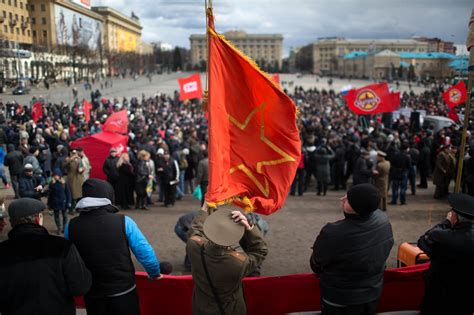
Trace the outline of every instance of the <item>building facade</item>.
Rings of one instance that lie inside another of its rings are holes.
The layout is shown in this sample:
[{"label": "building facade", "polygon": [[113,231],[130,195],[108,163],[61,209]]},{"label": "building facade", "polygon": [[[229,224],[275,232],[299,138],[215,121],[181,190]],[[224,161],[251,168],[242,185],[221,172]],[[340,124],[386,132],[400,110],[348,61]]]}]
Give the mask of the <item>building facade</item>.
[{"label": "building facade", "polygon": [[407,79],[411,67],[412,75],[414,80],[428,78],[428,77],[443,78],[451,76],[457,71],[456,67],[461,67],[460,57],[455,55],[441,52],[424,53],[418,52],[401,52],[397,53],[389,50],[382,50],[384,51],[374,53],[358,52],[353,52],[348,54],[343,57],[339,75],[346,77],[357,78],[361,78],[373,80],[396,80]]},{"label": "building facade", "polygon": [[32,38],[31,27],[29,20],[28,2],[25,0],[0,0],[0,48],[28,48],[32,43]]},{"label": "building facade", "polygon": [[[283,36],[280,34],[248,34],[243,31],[230,31],[223,34],[231,43],[245,54],[258,63],[262,67],[268,69],[275,69],[275,72],[282,68],[283,40]],[[193,67],[199,67],[205,65],[207,58],[207,42],[206,35],[195,35],[190,35],[191,59],[191,63]]]},{"label": "building facade", "polygon": [[312,57],[312,72],[319,75],[338,75],[343,71],[340,68],[344,56],[352,52],[363,52],[372,53],[387,50],[397,53],[402,52],[427,52],[429,47],[428,42],[422,42],[412,39],[348,39],[336,37],[330,38],[322,38],[307,47],[306,51],[311,51]]},{"label": "building facade", "polygon": [[[114,61],[107,58],[107,54],[124,54],[128,56],[118,60],[122,68],[135,67],[140,64],[140,58],[129,57],[136,54],[152,55],[153,51],[152,46],[142,42],[141,37],[142,27],[138,18],[134,15],[129,17],[109,7],[90,7],[90,0],[0,0],[0,85],[6,85],[5,80],[25,80],[29,78],[42,79],[47,77],[52,78],[71,78],[78,79],[102,75],[110,62]],[[141,70],[129,70],[134,73]]]},{"label": "building facade", "polygon": [[92,7],[92,10],[100,15],[104,18],[103,33],[104,31],[103,42],[103,47],[105,51],[120,52],[139,52],[141,43],[141,37],[142,27],[140,24],[139,20],[125,15],[114,9],[109,7]]}]

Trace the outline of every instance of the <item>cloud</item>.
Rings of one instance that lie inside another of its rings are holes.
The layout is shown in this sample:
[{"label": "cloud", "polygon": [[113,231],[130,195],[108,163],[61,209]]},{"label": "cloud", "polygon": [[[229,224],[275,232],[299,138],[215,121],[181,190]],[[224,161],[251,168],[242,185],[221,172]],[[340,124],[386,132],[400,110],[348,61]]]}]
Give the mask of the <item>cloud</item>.
[{"label": "cloud", "polygon": [[[437,37],[458,43],[464,43],[467,35],[468,21],[473,3],[469,0],[339,0],[238,0],[213,0],[217,31],[223,32],[233,29],[241,29],[251,33],[281,33],[284,37],[285,52],[288,53],[290,47],[302,46],[315,41],[318,37],[337,36],[352,38],[408,38],[412,35]],[[189,35],[197,33],[205,33],[204,1],[188,0],[142,0],[133,2],[122,0],[96,0],[93,5],[111,6],[129,16],[132,11],[140,17],[143,28],[143,39],[148,42],[161,41],[189,48]]]}]

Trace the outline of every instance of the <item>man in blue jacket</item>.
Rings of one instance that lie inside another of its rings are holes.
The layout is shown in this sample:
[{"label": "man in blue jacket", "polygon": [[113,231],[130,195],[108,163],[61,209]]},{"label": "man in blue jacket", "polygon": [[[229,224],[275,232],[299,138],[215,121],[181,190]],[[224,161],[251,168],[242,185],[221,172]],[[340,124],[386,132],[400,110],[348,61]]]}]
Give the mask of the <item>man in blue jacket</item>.
[{"label": "man in blue jacket", "polygon": [[150,278],[157,279],[161,277],[160,266],[153,249],[136,224],[131,218],[117,213],[117,209],[113,206],[114,196],[114,190],[110,183],[96,179],[89,179],[82,185],[82,192],[83,198],[77,203],[76,209],[81,215],[71,220],[64,233],[65,237],[71,240],[77,248],[86,265],[91,272],[93,281],[91,289],[85,296],[85,303],[88,315],[140,315],[138,296],[135,281],[135,271],[130,253],[130,249],[147,272]]}]

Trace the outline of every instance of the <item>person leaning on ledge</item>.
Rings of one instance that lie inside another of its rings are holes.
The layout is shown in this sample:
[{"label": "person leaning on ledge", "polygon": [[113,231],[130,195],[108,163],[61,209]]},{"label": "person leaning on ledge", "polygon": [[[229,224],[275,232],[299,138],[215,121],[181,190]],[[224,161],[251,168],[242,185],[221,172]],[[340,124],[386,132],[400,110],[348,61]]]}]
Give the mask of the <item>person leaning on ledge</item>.
[{"label": "person leaning on ledge", "polygon": [[431,264],[425,276],[425,291],[421,306],[421,314],[453,314],[460,315],[467,314],[472,315],[474,311],[474,302],[470,288],[474,281],[474,197],[466,194],[452,194],[447,198],[452,208],[445,220],[422,235],[418,241],[418,247],[424,251],[431,259]]},{"label": "person leaning on ledge", "polygon": [[333,314],[368,315],[375,314],[378,300],[382,292],[384,271],[386,267],[386,261],[394,243],[391,225],[386,214],[378,209],[380,202],[380,195],[378,189],[371,184],[360,184],[352,187],[341,199],[341,205],[345,218],[336,222],[327,224],[323,227],[314,244],[310,264],[313,271],[320,277],[321,305],[323,315]]},{"label": "person leaning on ledge", "polygon": [[43,226],[43,216],[42,212],[46,207],[41,201],[30,198],[23,198],[12,201],[8,209],[8,213],[12,229],[8,234],[8,240],[0,243],[0,314],[5,315],[18,314],[71,315],[76,314],[73,296],[82,296],[91,288],[92,281],[91,275],[80,256],[75,246],[69,241],[61,237],[49,235],[47,230]]}]

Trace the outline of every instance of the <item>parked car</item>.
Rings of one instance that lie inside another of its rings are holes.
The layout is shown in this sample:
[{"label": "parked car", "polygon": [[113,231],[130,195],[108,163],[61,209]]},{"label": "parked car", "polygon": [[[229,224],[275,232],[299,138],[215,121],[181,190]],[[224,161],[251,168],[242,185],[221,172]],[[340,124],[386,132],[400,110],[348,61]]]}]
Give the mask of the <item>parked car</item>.
[{"label": "parked car", "polygon": [[23,86],[17,86],[12,92],[13,95],[24,95],[29,93],[29,89]]},{"label": "parked car", "polygon": [[435,126],[433,131],[436,133],[446,127],[449,127],[456,124],[454,121],[449,118],[441,116],[426,116],[423,122],[423,126],[426,127],[430,126],[431,124]]}]

